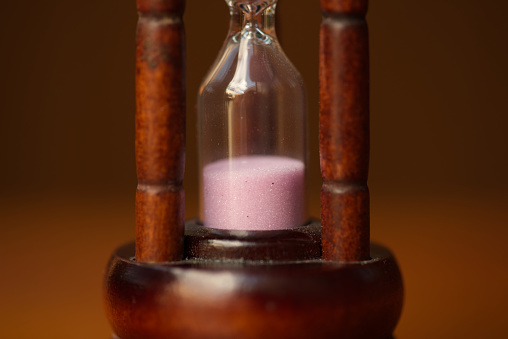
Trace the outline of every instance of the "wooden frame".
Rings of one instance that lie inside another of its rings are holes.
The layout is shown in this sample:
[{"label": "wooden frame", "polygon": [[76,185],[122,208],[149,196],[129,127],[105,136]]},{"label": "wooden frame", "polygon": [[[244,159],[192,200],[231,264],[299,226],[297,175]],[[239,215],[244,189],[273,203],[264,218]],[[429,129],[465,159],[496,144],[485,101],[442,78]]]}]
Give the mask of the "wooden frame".
[{"label": "wooden frame", "polygon": [[321,223],[316,220],[307,226],[288,231],[244,233],[210,231],[191,219],[184,226],[184,194],[182,186],[185,156],[185,44],[182,18],[185,0],[138,0],[139,21],[137,35],[136,70],[136,158],[138,177],[136,200],[136,243],[123,246],[113,253],[104,280],[106,313],[116,335],[123,339],[180,338],[344,338],[386,339],[391,336],[401,314],[403,299],[402,277],[394,257],[385,247],[369,244],[369,193],[367,183],[369,152],[369,73],[368,32],[365,20],[368,0],[320,0],[323,17],[320,34],[320,157],[323,182],[321,197]]}]

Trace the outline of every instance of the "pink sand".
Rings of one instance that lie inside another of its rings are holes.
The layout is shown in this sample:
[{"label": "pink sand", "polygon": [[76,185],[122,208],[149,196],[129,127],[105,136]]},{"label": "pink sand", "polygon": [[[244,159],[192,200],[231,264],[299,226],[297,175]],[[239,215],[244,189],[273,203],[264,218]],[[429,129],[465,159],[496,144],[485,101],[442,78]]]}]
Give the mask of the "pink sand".
[{"label": "pink sand", "polygon": [[245,156],[217,161],[205,166],[203,170],[203,200],[204,224],[208,227],[221,229],[242,230],[280,230],[302,225],[305,217],[304,202],[304,165],[302,161],[286,157],[274,156],[259,156]]}]

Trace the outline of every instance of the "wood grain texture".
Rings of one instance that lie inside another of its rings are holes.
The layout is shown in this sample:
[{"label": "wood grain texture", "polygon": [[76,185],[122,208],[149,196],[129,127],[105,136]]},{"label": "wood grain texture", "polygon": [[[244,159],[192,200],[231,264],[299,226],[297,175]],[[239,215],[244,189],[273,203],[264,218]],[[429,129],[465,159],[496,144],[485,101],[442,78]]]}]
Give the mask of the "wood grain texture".
[{"label": "wood grain texture", "polygon": [[369,154],[369,77],[368,31],[364,16],[367,9],[367,1],[347,0],[322,0],[323,19],[320,31],[320,63],[319,68],[320,90],[320,114],[319,118],[320,140],[320,161],[323,184],[321,194],[321,211],[323,260],[351,261],[367,260],[369,256],[370,227],[369,214],[369,193],[367,185]]},{"label": "wood grain texture", "polygon": [[149,262],[159,262],[180,260],[183,256],[184,212],[184,193],[182,184],[184,172],[185,154],[185,49],[184,30],[182,19],[185,1],[181,0],[138,0],[139,18],[137,32],[136,67],[136,160],[138,183],[136,198],[136,257],[138,261]]},{"label": "wood grain texture", "polygon": [[192,260],[154,265],[138,263],[131,259],[134,253],[132,245],[125,245],[113,255],[104,281],[106,313],[116,335],[124,339],[201,338],[243,338],[247,339],[296,338],[389,339],[400,317],[403,299],[402,280],[396,261],[388,250],[375,244],[372,248],[372,260],[353,263],[342,263],[319,260],[288,262],[259,262],[204,260]]}]

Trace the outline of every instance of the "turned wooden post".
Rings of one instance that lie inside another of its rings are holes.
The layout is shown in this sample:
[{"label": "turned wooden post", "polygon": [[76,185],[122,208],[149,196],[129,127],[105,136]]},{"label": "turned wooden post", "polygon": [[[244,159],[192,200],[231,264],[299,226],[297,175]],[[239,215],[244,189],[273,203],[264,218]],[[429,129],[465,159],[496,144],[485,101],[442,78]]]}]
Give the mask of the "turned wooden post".
[{"label": "turned wooden post", "polygon": [[136,195],[136,260],[143,262],[159,262],[179,260],[183,258],[184,214],[184,192],[182,184],[184,172],[185,154],[185,46],[184,29],[182,18],[186,0],[137,0],[139,16],[137,31],[136,66],[136,160],[138,183]]},{"label": "turned wooden post", "polygon": [[323,184],[321,192],[321,211],[323,259],[349,262],[369,259],[370,246],[369,193],[367,185],[369,154],[369,75],[368,30],[365,18],[368,5],[368,0],[320,0],[323,17],[320,33],[320,55],[319,68],[320,90],[320,161]]}]

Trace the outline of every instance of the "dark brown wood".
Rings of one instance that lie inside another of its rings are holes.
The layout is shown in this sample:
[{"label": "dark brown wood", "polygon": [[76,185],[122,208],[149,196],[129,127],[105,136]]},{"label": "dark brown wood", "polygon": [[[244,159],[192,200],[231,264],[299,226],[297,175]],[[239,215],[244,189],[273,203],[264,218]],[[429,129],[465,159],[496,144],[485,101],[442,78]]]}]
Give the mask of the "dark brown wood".
[{"label": "dark brown wood", "polygon": [[323,183],[321,194],[321,212],[323,259],[347,262],[365,260],[369,258],[370,227],[369,212],[369,191],[367,185],[369,154],[369,74],[368,31],[365,17],[368,0],[322,0],[323,19],[320,32],[320,63],[319,67],[320,89],[320,160]]},{"label": "dark brown wood", "polygon": [[318,220],[314,220],[306,225],[288,230],[274,231],[237,231],[210,229],[201,225],[195,220],[186,221],[185,241],[185,258],[191,260],[195,259],[226,260],[246,260],[287,261],[321,259],[321,226]]},{"label": "dark brown wood", "polygon": [[366,14],[368,6],[368,0],[320,0],[322,10],[331,14],[335,13],[339,13],[351,15],[355,15],[356,14],[362,16]]},{"label": "dark brown wood", "polygon": [[182,19],[185,4],[185,0],[138,0],[139,18],[137,32],[136,67],[136,159],[138,182],[136,197],[136,259],[141,262],[159,262],[179,260],[183,258],[184,214],[184,192],[182,184],[184,172],[185,152],[185,50],[184,29]]},{"label": "dark brown wood", "polygon": [[395,260],[389,251],[382,247],[373,245],[371,255],[373,259],[364,262],[342,263],[319,260],[301,262],[256,262],[205,260],[192,260],[154,265],[134,262],[134,246],[128,245],[121,248],[112,256],[104,283],[107,294],[105,301],[106,313],[115,333],[122,339],[196,338],[266,338],[306,338],[385,339],[390,337],[400,316],[403,299],[401,276]]}]

